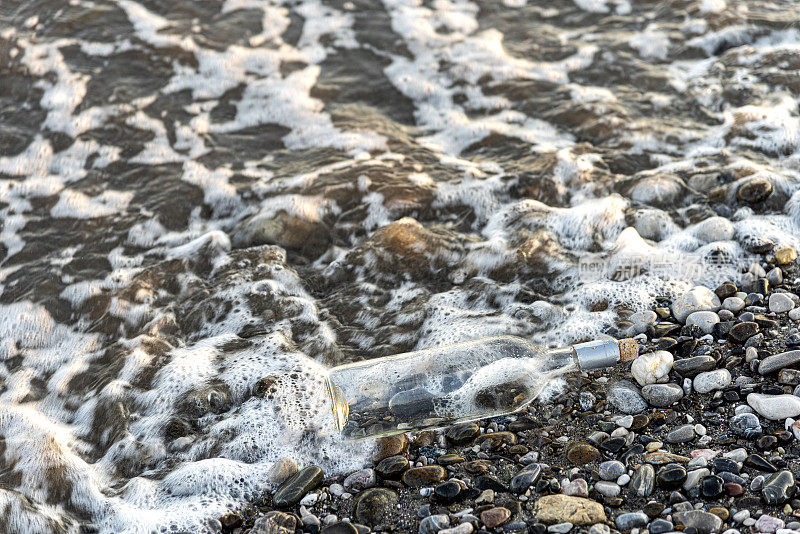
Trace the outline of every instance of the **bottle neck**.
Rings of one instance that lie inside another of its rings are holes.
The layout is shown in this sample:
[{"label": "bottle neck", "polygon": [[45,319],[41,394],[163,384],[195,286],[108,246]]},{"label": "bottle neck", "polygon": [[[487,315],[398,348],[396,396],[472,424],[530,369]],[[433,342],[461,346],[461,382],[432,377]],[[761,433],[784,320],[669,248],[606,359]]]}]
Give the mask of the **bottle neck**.
[{"label": "bottle neck", "polygon": [[575,367],[583,371],[595,370],[614,366],[619,362],[621,357],[618,343],[612,339],[599,340],[553,349],[547,351],[547,363],[546,372],[566,372]]}]

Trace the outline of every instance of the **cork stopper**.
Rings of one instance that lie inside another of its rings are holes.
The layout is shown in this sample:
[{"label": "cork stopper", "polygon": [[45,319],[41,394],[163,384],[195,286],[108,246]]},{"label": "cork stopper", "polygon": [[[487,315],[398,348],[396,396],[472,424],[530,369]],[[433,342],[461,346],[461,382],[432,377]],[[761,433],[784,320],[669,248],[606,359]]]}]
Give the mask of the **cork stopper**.
[{"label": "cork stopper", "polygon": [[638,354],[638,345],[636,340],[630,338],[626,338],[618,341],[619,350],[620,354],[620,362],[625,362],[633,360],[637,358]]}]

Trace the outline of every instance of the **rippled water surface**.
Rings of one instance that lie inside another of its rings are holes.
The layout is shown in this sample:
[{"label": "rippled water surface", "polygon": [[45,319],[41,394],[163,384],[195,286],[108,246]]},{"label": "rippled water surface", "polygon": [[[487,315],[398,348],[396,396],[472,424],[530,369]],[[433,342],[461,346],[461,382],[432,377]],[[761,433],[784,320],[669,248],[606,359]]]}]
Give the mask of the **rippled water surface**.
[{"label": "rippled water surface", "polygon": [[[800,243],[799,134],[800,8],[792,1],[479,0],[471,1],[203,0],[153,1],[26,0],[0,3],[0,532],[74,532],[87,523],[103,532],[204,531],[210,519],[269,490],[267,470],[281,455],[321,465],[331,474],[360,466],[370,447],[308,430],[327,414],[316,398],[321,367],[488,335],[515,334],[563,344],[625,327],[625,314],[696,283],[736,278],[749,253]],[[271,398],[254,394],[259,378],[291,375]],[[685,268],[713,261],[715,268]],[[600,268],[586,270],[587,257]]]}]

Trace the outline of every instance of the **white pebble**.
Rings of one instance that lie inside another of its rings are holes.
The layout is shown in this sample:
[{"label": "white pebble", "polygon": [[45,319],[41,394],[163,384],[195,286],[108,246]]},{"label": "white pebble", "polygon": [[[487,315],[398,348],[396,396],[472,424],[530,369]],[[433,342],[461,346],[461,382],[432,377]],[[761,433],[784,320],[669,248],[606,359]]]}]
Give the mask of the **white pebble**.
[{"label": "white pebble", "polygon": [[643,354],[636,358],[631,367],[631,373],[636,381],[642,386],[655,383],[661,378],[667,376],[672,368],[674,359],[672,354],[666,351],[655,351],[657,352]]}]

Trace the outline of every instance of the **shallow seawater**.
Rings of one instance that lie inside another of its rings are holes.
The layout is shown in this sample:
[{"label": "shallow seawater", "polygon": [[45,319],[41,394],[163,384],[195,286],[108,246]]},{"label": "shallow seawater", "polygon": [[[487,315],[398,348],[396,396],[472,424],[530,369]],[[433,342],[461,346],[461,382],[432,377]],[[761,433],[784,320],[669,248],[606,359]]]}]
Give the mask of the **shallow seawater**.
[{"label": "shallow seawater", "polygon": [[[379,2],[320,0],[33,1],[0,4],[0,533],[75,532],[86,523],[103,532],[203,532],[225,511],[269,491],[267,471],[284,454],[333,474],[360,466],[369,453],[369,442],[350,442],[317,431],[326,414],[319,387],[322,367],[489,335],[516,334],[550,344],[580,341],[614,331],[627,314],[691,286],[744,276],[749,254],[775,246],[800,246],[800,56],[799,5],[790,1],[711,0],[660,2],[621,0],[528,1],[390,0]],[[260,378],[279,375],[276,395],[258,395]]]}]

